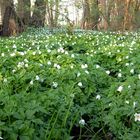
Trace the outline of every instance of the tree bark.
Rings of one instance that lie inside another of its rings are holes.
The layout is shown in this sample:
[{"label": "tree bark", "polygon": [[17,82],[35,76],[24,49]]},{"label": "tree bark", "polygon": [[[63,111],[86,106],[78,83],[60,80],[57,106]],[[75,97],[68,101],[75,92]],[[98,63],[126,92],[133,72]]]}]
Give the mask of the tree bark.
[{"label": "tree bark", "polygon": [[97,29],[99,20],[99,11],[98,4],[98,0],[90,0],[90,16],[91,14],[90,18],[91,22],[90,20],[91,24],[90,27],[92,29],[94,29],[92,28]]},{"label": "tree bark", "polygon": [[18,15],[21,19],[25,26],[29,26],[29,25],[31,18],[31,11],[30,6],[31,8],[31,4],[30,0],[18,0],[18,8],[17,13]]},{"label": "tree bark", "polygon": [[3,18],[2,33],[3,36],[7,36],[16,35],[18,33],[19,33],[20,28],[22,27],[22,23],[20,19],[17,15],[15,9],[14,4],[12,0],[8,0],[10,1],[6,1],[4,4],[5,8],[6,6]]},{"label": "tree bark", "polygon": [[54,27],[57,27],[59,14],[59,0],[55,0],[55,9],[54,22]]},{"label": "tree bark", "polygon": [[89,0],[84,0],[83,7],[83,13],[81,27],[83,29],[89,29],[90,27],[89,28],[90,22],[90,11]]},{"label": "tree bark", "polygon": [[[50,2],[47,0],[46,1],[46,5],[48,18],[48,23],[50,28],[52,29],[54,26],[54,20],[53,11],[54,13],[53,6],[53,2],[52,1]],[[56,10],[56,12],[57,12],[57,11]]]},{"label": "tree bark", "polygon": [[11,0],[7,1],[8,2],[4,3],[6,8],[5,7],[5,12],[3,18],[2,34],[4,36],[9,36],[10,35],[9,28],[9,21],[12,17],[14,20],[16,15],[15,14],[13,1],[12,0],[10,1]]},{"label": "tree bark", "polygon": [[140,1],[139,0],[135,0],[135,2],[133,2],[134,9],[132,10],[134,10],[133,13],[133,19],[132,22],[133,20],[133,25],[135,29],[140,28]]},{"label": "tree bark", "polygon": [[33,14],[31,20],[31,25],[35,27],[44,27],[45,23],[46,8],[46,4],[45,0],[36,0],[35,5],[35,10],[34,8]]},{"label": "tree bark", "polygon": [[2,26],[2,22],[5,10],[6,2],[4,0],[0,0],[0,6],[1,18],[1,24]]}]

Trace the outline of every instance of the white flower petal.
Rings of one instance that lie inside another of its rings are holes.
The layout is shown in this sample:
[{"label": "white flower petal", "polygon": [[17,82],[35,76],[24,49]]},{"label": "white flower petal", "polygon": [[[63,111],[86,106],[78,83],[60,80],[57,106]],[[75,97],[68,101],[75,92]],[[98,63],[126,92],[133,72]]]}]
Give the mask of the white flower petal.
[{"label": "white flower petal", "polygon": [[79,82],[78,85],[80,87],[84,86],[83,85],[82,82]]},{"label": "white flower petal", "polygon": [[100,100],[101,98],[100,94],[99,96],[98,94],[96,97],[97,100]]},{"label": "white flower petal", "polygon": [[135,120],[136,121],[140,121],[140,114],[136,113],[134,114]]},{"label": "white flower petal", "polygon": [[117,90],[117,91],[121,92],[123,90],[123,86],[119,86]]},{"label": "white flower petal", "polygon": [[84,119],[81,119],[79,122],[80,125],[85,125],[86,124]]}]

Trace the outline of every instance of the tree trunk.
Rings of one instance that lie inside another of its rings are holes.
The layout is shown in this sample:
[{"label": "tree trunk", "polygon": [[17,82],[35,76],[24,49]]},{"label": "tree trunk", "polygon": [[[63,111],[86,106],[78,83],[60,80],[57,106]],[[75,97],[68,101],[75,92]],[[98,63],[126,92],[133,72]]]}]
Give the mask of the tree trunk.
[{"label": "tree trunk", "polygon": [[0,0],[0,10],[1,16],[0,14],[1,18],[0,16],[1,20],[0,18],[1,22],[0,20],[1,23],[0,23],[2,26],[3,15],[4,17],[5,8],[6,4],[4,0]]},{"label": "tree trunk", "polygon": [[89,0],[84,0],[83,7],[83,13],[81,27],[83,29],[89,29],[90,27],[90,11]]},{"label": "tree trunk", "polygon": [[18,32],[19,34],[19,29],[21,28],[22,24],[22,23],[16,13],[15,10],[14,4],[12,0],[8,0],[10,1],[6,1],[6,3],[4,3],[5,8],[6,6],[3,18],[2,33],[3,36],[7,36],[16,35]]},{"label": "tree trunk", "polygon": [[112,0],[99,0],[100,4],[100,22],[98,24],[98,28],[101,29],[108,30],[110,24],[110,20],[112,5],[113,4]]},{"label": "tree trunk", "polygon": [[54,22],[54,27],[57,27],[59,14],[59,0],[55,0],[55,9]]},{"label": "tree trunk", "polygon": [[91,23],[90,28],[92,29],[94,29],[92,28],[97,29],[98,24],[99,20],[99,11],[98,4],[98,0],[90,0],[90,16],[91,14],[90,18],[91,22],[90,20]]},{"label": "tree trunk", "polygon": [[9,21],[11,18],[15,18],[15,14],[13,1],[12,0],[10,1],[11,0],[7,1],[8,2],[4,3],[6,8],[5,7],[5,12],[3,18],[2,34],[4,36],[9,36],[10,35],[9,26]]},{"label": "tree trunk", "polygon": [[48,0],[46,2],[47,13],[48,17],[48,23],[50,28],[52,29],[53,28],[55,23],[54,18],[53,12],[55,11],[56,12],[58,11],[53,10],[53,1],[49,2]]},{"label": "tree trunk", "polygon": [[9,6],[8,6],[5,11],[3,21],[2,33],[3,31],[2,35],[5,36],[9,36],[9,22],[12,11],[12,8]]},{"label": "tree trunk", "polygon": [[44,27],[45,23],[46,8],[46,4],[45,0],[36,0],[35,4],[35,8],[33,12],[33,14],[31,20],[31,25],[37,27]]},{"label": "tree trunk", "polygon": [[30,0],[18,0],[18,12],[17,10],[18,15],[21,19],[25,26],[29,26],[29,25],[31,18],[31,9],[30,11],[31,4]]},{"label": "tree trunk", "polygon": [[135,0],[135,2],[133,2],[134,9],[132,10],[134,10],[133,13],[133,25],[135,29],[136,29],[140,28],[140,1],[139,0]]},{"label": "tree trunk", "polygon": [[125,0],[125,12],[124,17],[123,30],[129,30],[133,28],[132,21],[132,14],[130,12],[130,8],[131,0]]},{"label": "tree trunk", "polygon": [[117,9],[117,14],[118,14],[116,18],[117,26],[117,30],[123,30],[123,25],[125,14],[124,16],[125,12],[125,1],[123,0],[124,1],[120,0],[118,0],[116,1]]}]

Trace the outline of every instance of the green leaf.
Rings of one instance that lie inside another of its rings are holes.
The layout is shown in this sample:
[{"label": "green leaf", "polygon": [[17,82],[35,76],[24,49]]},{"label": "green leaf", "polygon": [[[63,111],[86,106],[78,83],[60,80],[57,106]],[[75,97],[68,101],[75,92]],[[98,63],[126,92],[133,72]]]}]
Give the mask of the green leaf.
[{"label": "green leaf", "polygon": [[30,140],[32,139],[28,136],[20,136],[19,139],[22,140]]}]

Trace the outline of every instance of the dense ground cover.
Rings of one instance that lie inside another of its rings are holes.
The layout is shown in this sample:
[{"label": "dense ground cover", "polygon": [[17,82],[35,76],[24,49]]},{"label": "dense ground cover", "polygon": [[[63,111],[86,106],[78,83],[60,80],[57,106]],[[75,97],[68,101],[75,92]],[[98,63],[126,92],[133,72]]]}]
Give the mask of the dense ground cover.
[{"label": "dense ground cover", "polygon": [[95,32],[91,33],[79,33],[74,35],[62,34],[49,34],[44,30],[37,31],[26,33],[18,37],[4,38],[0,38],[0,121],[0,136],[5,140],[57,140],[92,140],[112,139],[117,140],[138,140],[140,137],[140,121],[140,52],[140,33],[128,33],[124,34]]}]

